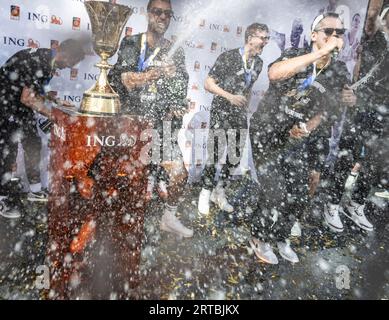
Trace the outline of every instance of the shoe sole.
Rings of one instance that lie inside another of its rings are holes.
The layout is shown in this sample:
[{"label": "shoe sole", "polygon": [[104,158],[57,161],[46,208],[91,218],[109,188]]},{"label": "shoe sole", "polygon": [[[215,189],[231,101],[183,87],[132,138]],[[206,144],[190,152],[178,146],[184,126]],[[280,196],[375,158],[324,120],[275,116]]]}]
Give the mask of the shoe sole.
[{"label": "shoe sole", "polygon": [[326,224],[329,228],[330,230],[336,233],[340,233],[344,232],[344,228],[340,229],[339,229],[336,227],[332,225],[324,218],[325,225]]},{"label": "shoe sole", "polygon": [[272,265],[276,265],[278,264],[278,260],[277,263],[273,263],[267,260],[261,256],[262,255],[257,254],[256,247],[252,242],[250,239],[249,242],[250,246],[254,253],[257,258],[262,262]]},{"label": "shoe sole", "polygon": [[221,205],[220,205],[218,201],[210,199],[211,202],[216,205],[219,209],[224,211],[228,213],[233,213],[234,211],[233,207],[232,210],[227,210],[223,209]]},{"label": "shoe sole", "polygon": [[234,208],[233,208],[229,211],[222,208],[222,207],[216,199],[211,195],[210,198],[210,202],[214,203],[219,209],[224,211],[228,213],[232,213],[234,212]]},{"label": "shoe sole", "polygon": [[188,236],[190,235],[185,235],[170,227],[164,223],[161,223],[160,228],[163,231],[175,234],[176,235],[183,238],[192,238],[193,236],[194,235]]},{"label": "shoe sole", "polygon": [[207,212],[202,212],[198,207],[197,210],[198,208],[198,213],[203,216],[205,216],[209,215],[210,211],[210,207]]},{"label": "shoe sole", "polygon": [[0,217],[1,216],[8,219],[17,219],[21,218],[21,215],[15,216],[9,216],[5,215],[2,213],[0,213]]},{"label": "shoe sole", "polygon": [[378,197],[384,199],[389,200],[389,196],[385,195],[381,195],[375,194],[375,197]]},{"label": "shoe sole", "polygon": [[31,198],[27,198],[27,201],[32,202],[48,202],[48,199],[43,199]]},{"label": "shoe sole", "polygon": [[[368,227],[361,224],[358,221],[354,220],[354,219],[350,213],[350,216],[347,208],[345,209],[341,208],[343,209],[338,210],[341,212],[348,218],[356,224],[357,226],[366,231],[368,231],[370,232],[374,230],[374,228],[368,228]],[[347,209],[347,214],[346,212]]]},{"label": "shoe sole", "polygon": [[296,261],[292,260],[285,255],[279,250],[279,252],[280,256],[284,258],[286,260],[294,264],[297,263],[301,262],[298,260]]},{"label": "shoe sole", "polygon": [[10,216],[5,213],[4,214],[2,210],[6,209],[5,208],[4,204],[1,201],[0,203],[0,216],[1,216],[8,219],[17,219],[21,217],[21,215],[20,213],[16,214],[18,215]]}]

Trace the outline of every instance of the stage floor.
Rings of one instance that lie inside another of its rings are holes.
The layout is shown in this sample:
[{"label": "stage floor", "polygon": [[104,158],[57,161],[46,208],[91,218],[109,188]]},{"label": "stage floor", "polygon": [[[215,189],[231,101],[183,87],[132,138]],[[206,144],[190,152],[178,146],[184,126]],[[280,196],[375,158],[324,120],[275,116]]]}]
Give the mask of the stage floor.
[{"label": "stage floor", "polygon": [[[248,300],[277,299],[389,299],[389,211],[387,203],[381,202],[370,207],[367,215],[376,228],[375,232],[369,234],[362,231],[344,218],[345,232],[339,235],[333,233],[323,226],[321,219],[309,217],[303,223],[303,233],[301,238],[291,240],[300,258],[300,263],[293,265],[279,256],[279,265],[271,266],[260,263],[247,247],[250,233],[246,224],[235,225],[224,213],[213,211],[207,219],[198,216],[196,206],[199,187],[192,186],[187,189],[184,199],[180,206],[181,218],[185,225],[194,229],[194,238],[181,240],[158,229],[162,210],[157,201],[152,202],[145,220],[145,233],[141,265],[142,279],[140,287],[132,291],[132,297],[140,299],[242,299]],[[44,298],[34,285],[36,276],[35,271],[38,266],[43,264],[47,238],[47,213],[45,205],[29,205],[23,218],[13,221],[0,217],[0,299],[39,299]],[[337,268],[344,266],[350,270],[350,290],[337,287]],[[115,294],[97,286],[101,292],[99,296],[105,299],[115,299]],[[87,299],[90,293],[84,292],[82,296]]]}]

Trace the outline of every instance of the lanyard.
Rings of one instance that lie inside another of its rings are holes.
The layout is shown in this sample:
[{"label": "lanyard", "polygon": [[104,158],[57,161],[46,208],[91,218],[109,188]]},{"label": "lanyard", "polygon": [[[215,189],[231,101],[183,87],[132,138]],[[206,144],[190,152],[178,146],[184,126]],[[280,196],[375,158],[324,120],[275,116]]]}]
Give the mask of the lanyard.
[{"label": "lanyard", "polygon": [[330,59],[327,64],[317,73],[317,68],[316,63],[317,62],[313,63],[313,70],[312,75],[305,79],[302,84],[298,87],[298,91],[301,92],[305,91],[307,89],[312,86],[312,85],[318,76],[327,68],[331,61]]},{"label": "lanyard", "polygon": [[138,62],[138,71],[141,72],[145,71],[161,50],[160,47],[156,48],[151,56],[149,56],[149,58],[145,60],[147,47],[147,36],[145,32],[143,35],[142,33],[141,44],[141,51]]},{"label": "lanyard", "polygon": [[245,84],[247,88],[250,86],[252,79],[252,75],[254,68],[255,63],[255,59],[253,59],[250,69],[248,69],[247,63],[248,57],[247,57],[243,46],[241,49],[240,47],[240,53],[242,57],[244,70],[245,78]]},{"label": "lanyard", "polygon": [[314,82],[318,75],[317,72],[316,62],[314,63],[313,64],[313,71],[311,75],[303,81],[303,83],[298,87],[298,91],[300,92],[304,91],[310,87]]}]

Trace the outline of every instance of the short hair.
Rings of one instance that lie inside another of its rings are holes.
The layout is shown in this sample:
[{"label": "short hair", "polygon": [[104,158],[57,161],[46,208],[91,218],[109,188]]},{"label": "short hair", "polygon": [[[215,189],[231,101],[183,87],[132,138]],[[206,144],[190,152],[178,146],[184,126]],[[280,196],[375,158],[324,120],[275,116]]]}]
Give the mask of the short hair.
[{"label": "short hair", "polygon": [[266,24],[258,23],[254,23],[247,27],[245,34],[245,42],[247,43],[249,37],[254,35],[257,31],[262,31],[269,32],[269,29],[267,25]]},{"label": "short hair", "polygon": [[342,23],[343,25],[343,21],[341,19],[339,14],[331,12],[327,12],[329,13],[322,14],[316,17],[313,22],[311,28],[311,32],[316,31],[317,27],[320,26],[323,20],[329,17],[335,18],[339,19]]},{"label": "short hair", "polygon": [[78,40],[72,39],[67,39],[60,43],[59,47],[60,51],[68,53],[70,56],[81,61],[85,56],[85,51],[84,51],[82,43]]},{"label": "short hair", "polygon": [[[147,5],[147,10],[148,12],[151,8],[152,4],[156,1],[158,0],[150,0],[149,1]],[[159,0],[160,1],[168,3],[171,5],[171,0]]]},{"label": "short hair", "polygon": [[357,13],[353,15],[352,20],[352,22],[355,18],[355,17],[359,16],[361,19],[361,15],[358,13]]}]

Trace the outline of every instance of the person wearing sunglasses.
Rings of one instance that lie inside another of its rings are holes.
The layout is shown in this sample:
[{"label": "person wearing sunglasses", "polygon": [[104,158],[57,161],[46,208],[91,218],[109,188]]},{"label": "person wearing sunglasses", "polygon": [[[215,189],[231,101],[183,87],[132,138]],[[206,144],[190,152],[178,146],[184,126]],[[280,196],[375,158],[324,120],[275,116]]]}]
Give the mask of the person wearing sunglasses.
[{"label": "person wearing sunglasses", "polygon": [[[348,147],[340,150],[339,154],[350,154],[354,156],[349,160],[344,162],[345,156],[338,157],[337,164],[345,163],[334,167],[338,174],[334,176],[332,182],[333,192],[339,194],[339,198],[343,195],[344,178],[349,173],[351,180],[354,173],[356,182],[351,186],[350,191],[345,193],[339,209],[340,213],[351,220],[361,229],[367,231],[374,231],[374,226],[365,215],[369,213],[365,209],[371,195],[385,199],[389,198],[388,186],[389,152],[388,107],[389,103],[388,94],[388,78],[387,71],[389,67],[389,41],[388,31],[384,26],[389,23],[389,6],[381,10],[383,0],[372,0],[369,6],[365,28],[365,34],[362,41],[360,64],[355,68],[358,72],[354,75],[362,80],[362,84],[353,86],[356,90],[357,101],[355,113],[351,118],[354,131],[350,134],[343,134],[340,145],[351,136],[357,137]],[[339,232],[343,230],[342,220],[338,219],[338,229],[332,230]],[[363,166],[359,173],[349,170],[358,166]],[[369,80],[363,80],[367,76]],[[376,68],[376,72],[371,73]]]},{"label": "person wearing sunglasses", "polygon": [[[339,179],[339,176],[349,176],[350,181],[357,180],[349,186],[349,190],[345,193],[339,210],[343,215],[351,220],[361,229],[367,231],[373,231],[375,227],[365,216],[369,213],[366,209],[371,195],[384,199],[389,199],[388,187],[389,173],[389,128],[388,124],[389,104],[388,94],[389,80],[387,71],[389,67],[389,29],[384,27],[389,25],[389,6],[384,7],[381,12],[383,0],[372,0],[369,5],[365,30],[365,34],[361,42],[362,46],[360,58],[356,68],[356,76],[358,80],[353,86],[356,91],[357,101],[355,114],[352,118],[354,130],[349,136],[355,136],[354,142],[346,150],[341,150],[340,154],[353,154],[354,156],[342,166],[334,167],[339,174],[333,178],[333,185],[340,183],[334,190],[341,197],[343,193],[343,179]],[[338,228],[332,231],[339,232],[343,230],[342,220],[338,219]],[[345,156],[338,158],[337,163],[344,162]],[[348,139],[346,133],[340,142]],[[355,168],[363,166],[357,173]],[[350,169],[354,168],[350,174]]]},{"label": "person wearing sunglasses", "polygon": [[[170,123],[172,132],[181,128],[182,118],[187,107],[187,92],[189,77],[185,64],[185,51],[180,47],[172,52],[173,44],[168,40],[164,36],[169,27],[173,13],[170,0],[149,0],[147,7],[147,14],[148,26],[146,32],[124,38],[121,44],[117,62],[109,74],[109,80],[113,87],[120,96],[123,112],[144,117],[151,120],[158,135],[162,137],[164,125]],[[177,206],[187,180],[187,174],[177,141],[173,141],[172,152],[166,155],[162,144],[158,159],[154,159],[150,165],[151,173],[149,179],[149,187],[147,191],[147,197],[151,197],[154,189],[154,185],[158,185],[159,193],[164,203],[164,211],[161,222],[161,229],[185,238],[193,237],[193,231],[184,226],[177,217]],[[158,160],[163,156],[162,161]]]},{"label": "person wearing sunglasses", "polygon": [[[214,95],[211,107],[210,122],[210,132],[208,142],[208,157],[207,164],[202,176],[202,189],[199,196],[198,207],[200,214],[207,215],[210,211],[210,201],[214,203],[225,212],[231,213],[235,210],[228,202],[224,190],[226,180],[233,174],[235,169],[239,166],[246,139],[246,135],[240,133],[248,129],[247,117],[251,91],[262,70],[263,62],[260,55],[269,41],[269,29],[265,24],[255,23],[248,27],[245,33],[245,43],[243,47],[227,51],[220,55],[211,69],[205,82],[205,89]],[[222,164],[221,174],[218,181],[216,181],[216,164]],[[219,131],[225,138],[215,139]],[[225,149],[227,149],[226,162],[222,157]],[[229,130],[236,133],[230,136]]]},{"label": "person wearing sunglasses", "polygon": [[[270,241],[276,241],[279,253],[285,259],[293,263],[299,262],[298,256],[291,247],[289,239],[291,232],[299,222],[310,201],[309,192],[309,178],[312,172],[320,172],[329,149],[329,141],[332,126],[342,115],[344,106],[354,106],[356,97],[347,86],[349,76],[346,65],[334,58],[334,51],[342,49],[344,29],[338,14],[328,13],[319,16],[314,20],[311,30],[311,44],[309,48],[287,48],[278,59],[269,65],[268,73],[270,86],[250,122],[250,136],[253,153],[253,157],[264,198],[258,211],[262,218],[256,227],[258,236],[256,247],[265,262],[277,264]],[[266,215],[261,213],[270,212]]]}]

